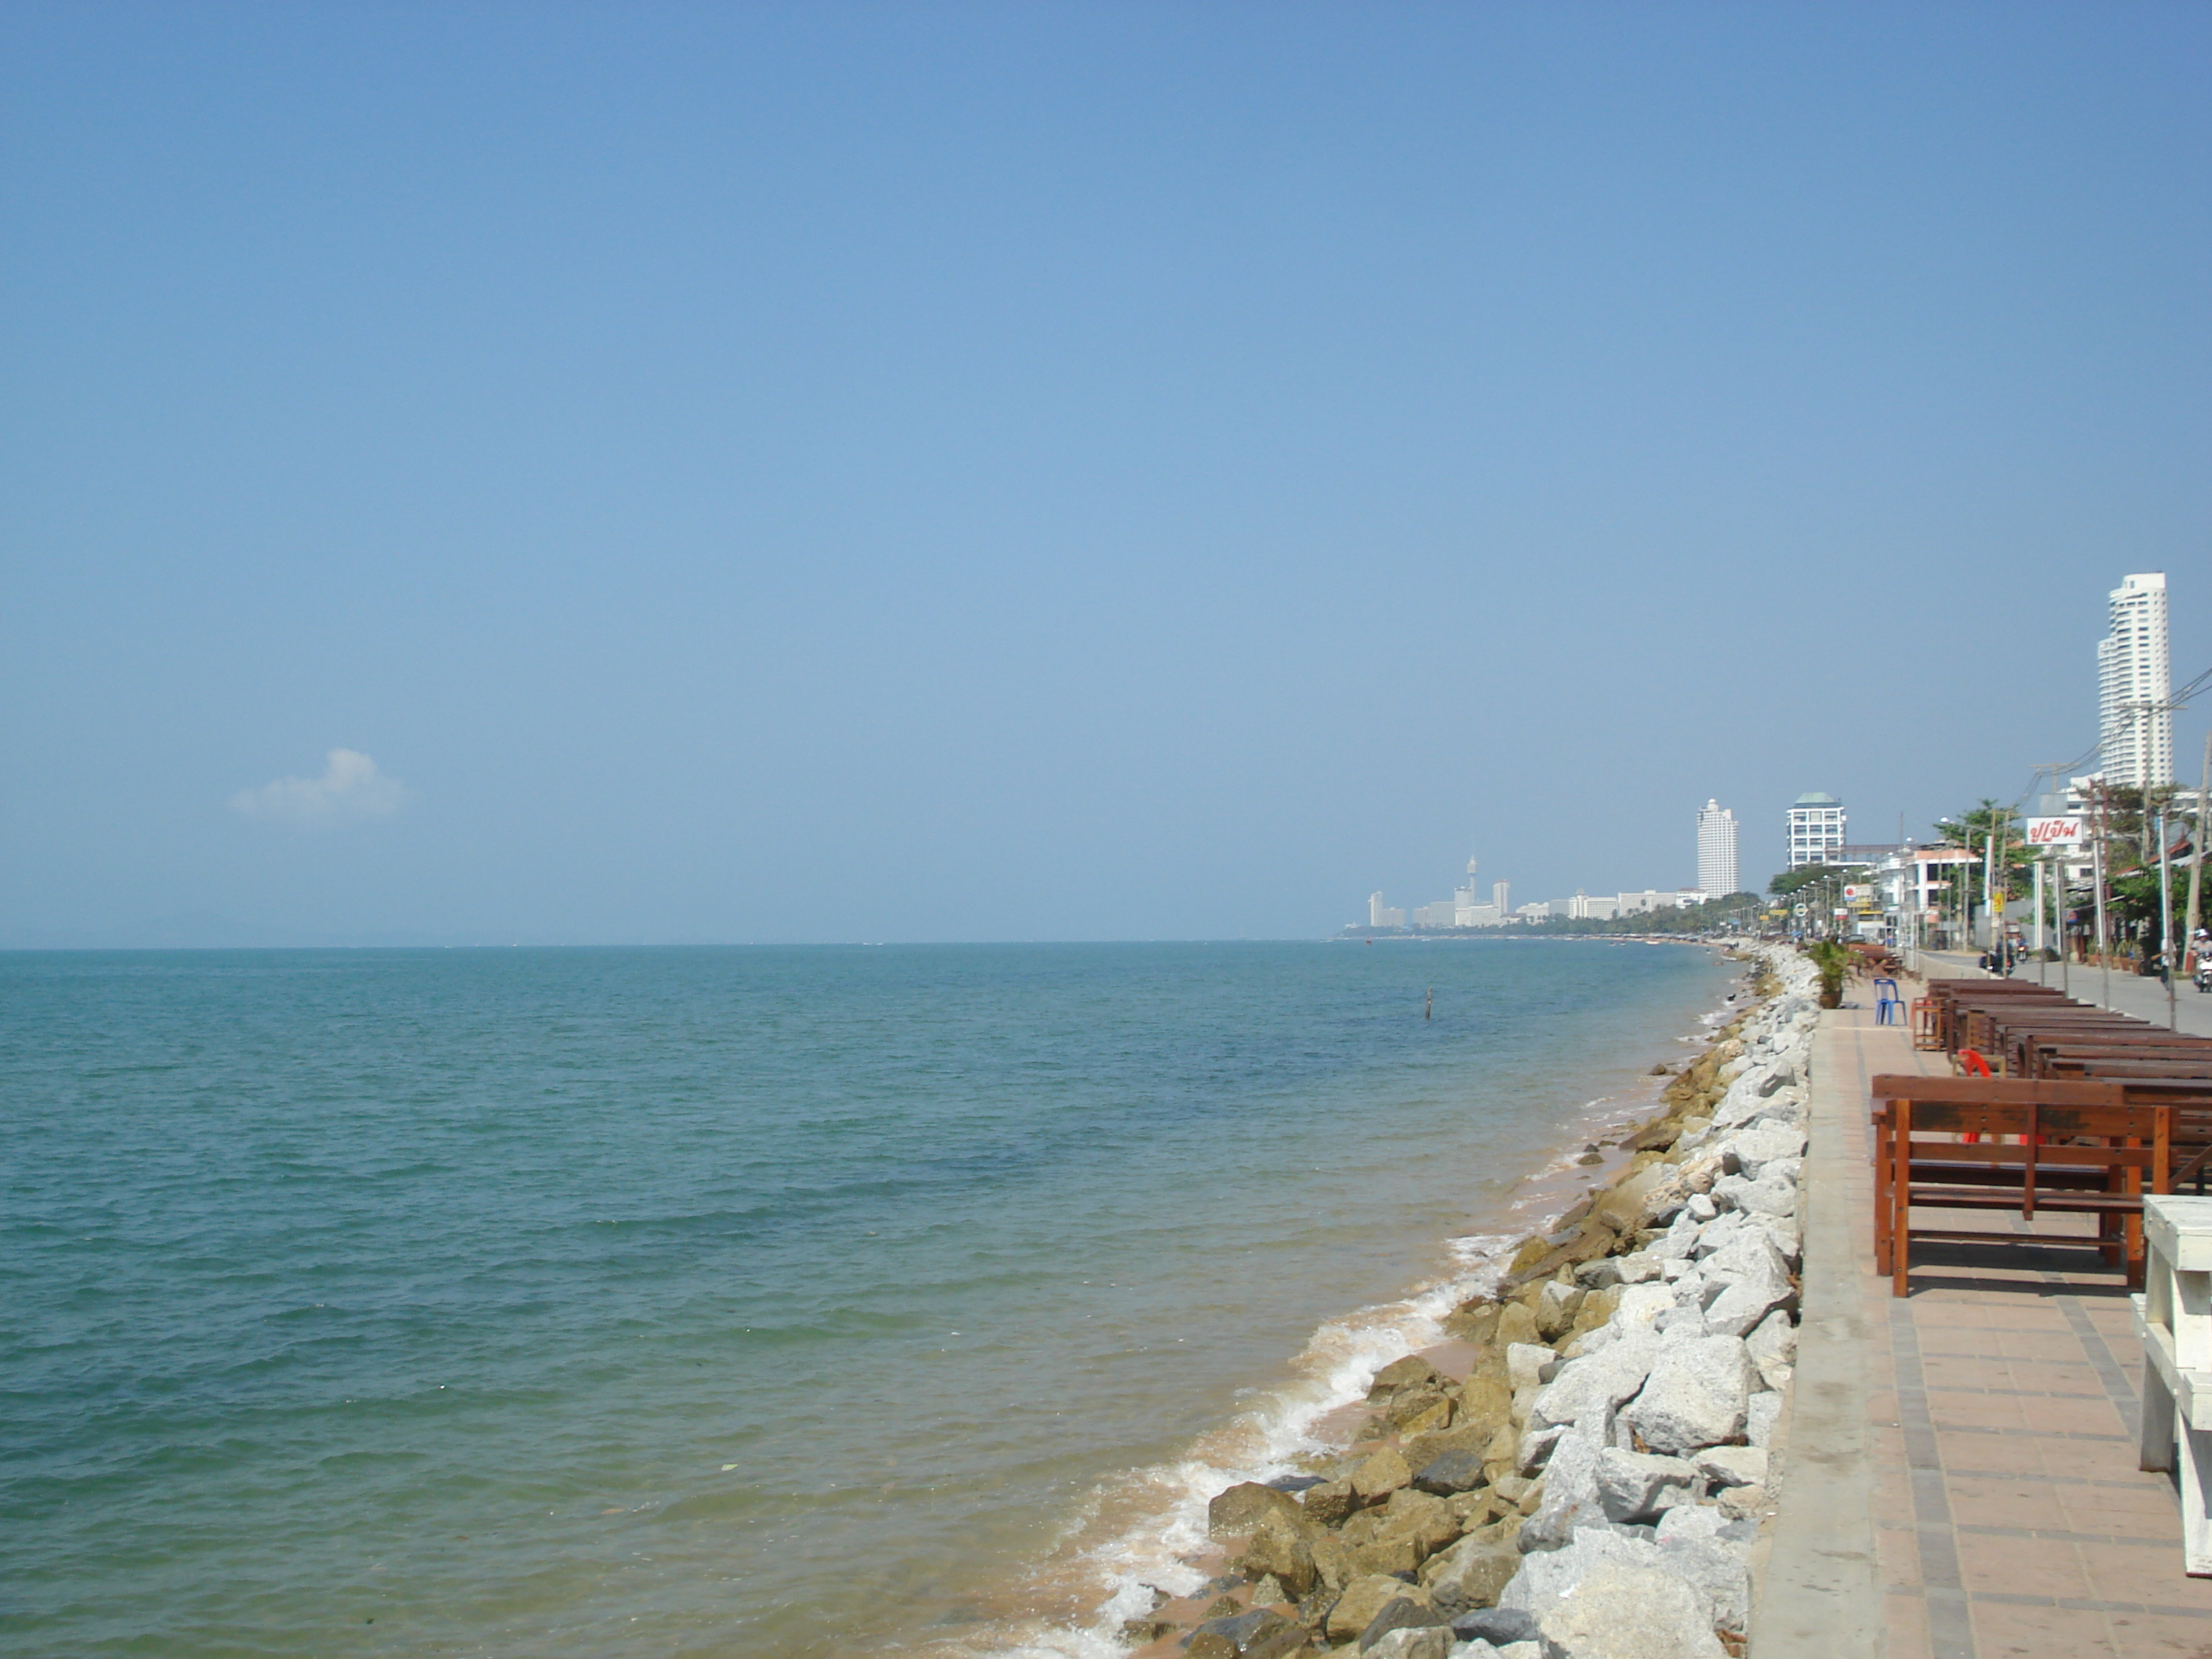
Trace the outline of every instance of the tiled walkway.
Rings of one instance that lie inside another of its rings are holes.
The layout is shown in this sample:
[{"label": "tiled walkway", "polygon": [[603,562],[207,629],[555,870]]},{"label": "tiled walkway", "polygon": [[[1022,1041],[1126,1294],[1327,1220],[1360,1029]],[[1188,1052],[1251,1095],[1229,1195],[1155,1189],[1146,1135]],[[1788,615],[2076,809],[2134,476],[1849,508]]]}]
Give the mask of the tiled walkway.
[{"label": "tiled walkway", "polygon": [[[2166,1478],[2136,1468],[2140,1345],[2132,1336],[2125,1286],[2081,1250],[1917,1245],[1909,1297],[1896,1299],[1872,1269],[1867,1084],[1875,1073],[1948,1071],[1942,1056],[1915,1054],[1900,1028],[1875,1026],[1871,1008],[1824,1014],[1815,1052],[1814,1150],[1808,1200],[1847,1216],[1852,1273],[1829,1286],[1837,1316],[1816,1321],[1812,1259],[1820,1232],[1808,1231],[1807,1348],[1799,1376],[1852,1375],[1825,1389],[1828,1407],[1856,1390],[1863,1404],[1874,1563],[1852,1562],[1845,1528],[1790,1511],[1799,1487],[1785,1483],[1770,1573],[1805,1575],[1808,1560],[1844,1561],[1817,1589],[1839,1606],[1857,1574],[1858,1594],[1881,1596],[1887,1617],[1864,1643],[1822,1642],[1818,1619],[1753,1634],[1753,1659],[1872,1650],[1898,1659],[1983,1659],[2031,1655],[2212,1659],[2212,1581],[2183,1575],[2177,1498]],[[1820,1455],[1820,1424],[1799,1401],[1789,1453],[1792,1468]],[[1849,1325],[1858,1354],[1823,1356],[1811,1348]],[[1830,1542],[1825,1552],[1803,1547],[1811,1522]],[[1830,1437],[1861,1440],[1854,1434],[1830,1418]],[[1824,1170],[1817,1164],[1824,1137],[1835,1157]]]}]

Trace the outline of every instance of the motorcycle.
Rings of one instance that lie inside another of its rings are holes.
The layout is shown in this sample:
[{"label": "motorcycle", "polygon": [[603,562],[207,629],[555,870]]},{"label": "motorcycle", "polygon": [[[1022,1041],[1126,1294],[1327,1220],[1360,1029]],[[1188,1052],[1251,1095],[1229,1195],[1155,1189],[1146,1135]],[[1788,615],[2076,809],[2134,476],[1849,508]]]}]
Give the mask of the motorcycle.
[{"label": "motorcycle", "polygon": [[2201,993],[2212,993],[2212,962],[2200,957],[2193,975],[2194,987]]}]

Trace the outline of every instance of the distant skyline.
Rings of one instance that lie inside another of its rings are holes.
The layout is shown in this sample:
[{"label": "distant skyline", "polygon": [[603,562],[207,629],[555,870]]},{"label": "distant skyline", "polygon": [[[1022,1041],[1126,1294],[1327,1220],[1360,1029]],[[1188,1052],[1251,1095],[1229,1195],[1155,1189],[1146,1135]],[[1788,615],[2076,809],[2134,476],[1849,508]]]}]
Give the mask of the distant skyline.
[{"label": "distant skyline", "polygon": [[[2106,597],[2129,572],[2167,571],[2173,680],[2212,666],[2206,469],[2212,363],[2212,12],[2186,6],[1314,6],[313,7],[16,3],[0,15],[0,944],[424,938],[553,942],[1322,937],[1382,890],[1419,902],[1448,892],[1470,845],[1524,897],[1695,881],[1694,814],[1729,803],[1745,887],[1781,869],[1788,805],[1814,789],[1848,802],[1855,840],[1913,834],[2094,742]],[[1978,723],[1925,741],[1918,701],[1972,688]],[[2203,706],[2173,720],[2174,770],[2196,780]]]}]

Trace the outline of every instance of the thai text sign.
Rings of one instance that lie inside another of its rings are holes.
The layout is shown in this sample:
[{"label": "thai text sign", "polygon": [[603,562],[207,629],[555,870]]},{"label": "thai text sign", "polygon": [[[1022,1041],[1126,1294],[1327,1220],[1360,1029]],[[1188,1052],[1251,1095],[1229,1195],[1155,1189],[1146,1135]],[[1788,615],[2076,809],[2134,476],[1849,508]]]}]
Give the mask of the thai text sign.
[{"label": "thai text sign", "polygon": [[1844,887],[1844,896],[1847,902],[1870,901],[1875,897],[1876,889],[1873,884],[1849,884]]},{"label": "thai text sign", "polygon": [[2078,817],[2029,817],[2027,821],[2027,839],[2030,845],[2046,846],[2072,846],[2081,844],[2083,839],[2083,820]]}]

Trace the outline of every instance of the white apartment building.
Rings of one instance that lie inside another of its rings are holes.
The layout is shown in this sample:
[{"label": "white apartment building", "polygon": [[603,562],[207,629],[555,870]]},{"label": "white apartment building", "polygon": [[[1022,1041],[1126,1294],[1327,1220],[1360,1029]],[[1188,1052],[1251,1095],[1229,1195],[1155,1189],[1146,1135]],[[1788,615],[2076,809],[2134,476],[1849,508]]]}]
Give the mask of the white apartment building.
[{"label": "white apartment building", "polygon": [[1731,810],[1720,807],[1716,799],[1709,799],[1707,805],[1698,813],[1698,885],[1703,893],[1722,897],[1740,890],[1737,854],[1737,826]]},{"label": "white apartment building", "polygon": [[1837,862],[1836,853],[1845,842],[1846,816],[1843,804],[1834,796],[1815,791],[1801,795],[1788,811],[1788,869],[1794,870],[1810,864]]},{"label": "white apartment building", "polygon": [[1525,921],[1540,921],[1548,920],[1553,914],[1553,907],[1550,902],[1535,902],[1521,906],[1510,914]]},{"label": "white apartment building", "polygon": [[2108,783],[2148,789],[2173,781],[2171,713],[2158,708],[2171,696],[2167,596],[2163,572],[2127,574],[2121,586],[2109,592],[2110,632],[2097,646],[2102,770]]},{"label": "white apartment building", "polygon": [[1568,902],[1568,916],[1571,919],[1613,919],[1618,913],[1618,902],[1614,897],[1602,896],[1592,896],[1579,890]]},{"label": "white apartment building", "polygon": [[1508,917],[1515,914],[1510,902],[1510,882],[1500,880],[1493,884],[1492,902],[1500,917]]},{"label": "white apartment building", "polygon": [[1446,929],[1455,927],[1458,907],[1454,901],[1447,900],[1416,907],[1413,915],[1413,925],[1418,927]]},{"label": "white apartment building", "polygon": [[1370,895],[1370,927],[1375,928],[1402,928],[1406,923],[1406,911],[1401,908],[1387,907],[1383,904],[1383,894],[1378,890]]}]

